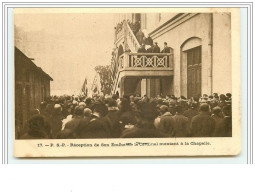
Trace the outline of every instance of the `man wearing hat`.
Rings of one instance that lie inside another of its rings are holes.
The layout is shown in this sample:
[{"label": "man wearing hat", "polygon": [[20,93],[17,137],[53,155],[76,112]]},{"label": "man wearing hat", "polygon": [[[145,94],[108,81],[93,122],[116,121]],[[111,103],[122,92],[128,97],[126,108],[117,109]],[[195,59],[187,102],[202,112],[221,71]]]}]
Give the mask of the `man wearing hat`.
[{"label": "man wearing hat", "polygon": [[213,108],[212,111],[212,118],[215,120],[216,126],[218,122],[219,124],[219,121],[222,119],[221,108],[222,107],[217,106]]},{"label": "man wearing hat", "polygon": [[77,106],[74,111],[74,115],[72,119],[68,122],[66,124],[64,130],[66,129],[70,129],[72,131],[73,135],[73,137],[78,138],[80,135],[81,131],[87,127],[90,121],[89,118],[84,118],[83,116],[84,110],[84,106]]},{"label": "man wearing hat", "polygon": [[139,31],[136,33],[136,37],[140,45],[143,43],[144,34],[140,28]]},{"label": "man wearing hat", "polygon": [[153,53],[160,53],[160,47],[159,47],[157,42],[154,43],[152,54]]},{"label": "man wearing hat", "polygon": [[142,103],[141,108],[141,112],[137,112],[136,115],[136,116],[138,123],[132,128],[124,130],[121,135],[121,138],[149,138],[166,137],[167,135],[155,129],[153,122],[155,119],[157,115],[156,106],[152,104],[148,103]]},{"label": "man wearing hat", "polygon": [[231,106],[228,105],[223,107],[222,111],[224,118],[221,120],[219,122],[216,127],[214,136],[219,137],[232,137],[232,119],[231,114],[232,116]]},{"label": "man wearing hat", "polygon": [[193,117],[191,123],[190,127],[191,131],[191,136],[194,137],[209,137],[213,136],[215,128],[215,122],[213,118],[210,115],[209,105],[205,103],[202,103],[200,106],[199,113],[197,116]]},{"label": "man wearing hat", "polygon": [[103,105],[99,103],[94,105],[93,113],[91,119],[86,128],[82,129],[80,133],[80,138],[89,139],[104,138],[108,138],[110,137],[110,133],[109,130],[102,119],[102,117],[104,117],[105,112],[104,105]]},{"label": "man wearing hat", "polygon": [[138,48],[138,53],[146,53],[145,45],[143,43],[139,49]]},{"label": "man wearing hat", "polygon": [[117,107],[117,103],[114,99],[110,99],[108,103],[108,114],[102,119],[104,122],[110,133],[110,137],[115,138],[121,137],[120,136],[121,132],[121,126],[119,122],[119,120],[120,116],[118,110],[120,109]]},{"label": "man wearing hat", "polygon": [[183,115],[183,107],[178,105],[177,107],[176,105],[176,112],[175,116],[173,116],[174,121],[175,119],[175,125],[174,129],[175,133],[175,137],[187,137],[189,133],[189,119]]},{"label": "man wearing hat", "polygon": [[160,52],[163,53],[170,53],[170,47],[167,46],[167,42],[164,42],[164,49]]},{"label": "man wearing hat", "polygon": [[51,138],[50,131],[50,127],[46,120],[45,119],[42,115],[37,114],[33,116],[32,116],[30,120],[28,121],[29,127],[28,132],[27,132],[19,138],[21,139],[47,139]]},{"label": "man wearing hat", "polygon": [[154,124],[157,130],[158,130],[164,133],[169,135],[169,137],[173,137],[175,134],[174,130],[175,124],[175,120],[173,118],[171,113],[169,112],[168,111],[168,106],[164,105],[160,106],[160,113],[161,115],[155,119]]},{"label": "man wearing hat", "polygon": [[62,112],[62,108],[60,104],[55,104],[53,109],[52,114],[49,119],[52,130],[52,138],[56,138],[56,136],[60,131],[61,133],[62,125],[62,121],[64,118]]}]

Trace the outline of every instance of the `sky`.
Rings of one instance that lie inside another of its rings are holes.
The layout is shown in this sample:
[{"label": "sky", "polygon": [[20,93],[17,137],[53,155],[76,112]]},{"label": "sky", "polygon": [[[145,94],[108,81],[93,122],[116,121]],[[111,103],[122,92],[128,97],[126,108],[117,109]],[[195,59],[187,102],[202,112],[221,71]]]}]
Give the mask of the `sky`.
[{"label": "sky", "polygon": [[86,76],[90,87],[95,74],[94,67],[98,65],[110,65],[112,50],[114,46],[114,14],[102,13],[97,14],[93,13],[41,13],[37,11],[36,13],[25,13],[23,12],[14,14],[15,35],[15,45],[30,58],[35,58],[34,63],[39,66],[55,80],[51,84],[51,95],[78,92],[80,89]]}]

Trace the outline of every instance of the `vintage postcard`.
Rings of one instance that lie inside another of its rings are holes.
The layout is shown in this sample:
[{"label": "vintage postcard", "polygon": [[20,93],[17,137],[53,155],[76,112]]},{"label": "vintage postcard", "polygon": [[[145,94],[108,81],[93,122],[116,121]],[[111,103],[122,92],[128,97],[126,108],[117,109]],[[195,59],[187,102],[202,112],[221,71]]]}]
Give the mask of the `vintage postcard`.
[{"label": "vintage postcard", "polygon": [[14,8],[14,64],[15,118],[14,157],[106,157],[199,156],[233,156],[241,153],[241,90],[240,67],[240,14],[239,8],[97,8]]}]

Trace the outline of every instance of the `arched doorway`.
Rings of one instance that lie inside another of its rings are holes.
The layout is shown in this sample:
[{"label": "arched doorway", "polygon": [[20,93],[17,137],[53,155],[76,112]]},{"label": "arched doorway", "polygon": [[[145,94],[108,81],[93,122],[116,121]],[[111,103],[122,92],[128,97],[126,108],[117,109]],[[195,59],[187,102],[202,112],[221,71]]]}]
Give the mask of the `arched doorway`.
[{"label": "arched doorway", "polygon": [[189,98],[192,97],[197,97],[201,96],[202,88],[202,70],[201,72],[202,66],[202,43],[201,39],[196,37],[192,37],[184,42],[181,47],[181,70],[182,74],[181,85],[182,86],[181,93]]}]

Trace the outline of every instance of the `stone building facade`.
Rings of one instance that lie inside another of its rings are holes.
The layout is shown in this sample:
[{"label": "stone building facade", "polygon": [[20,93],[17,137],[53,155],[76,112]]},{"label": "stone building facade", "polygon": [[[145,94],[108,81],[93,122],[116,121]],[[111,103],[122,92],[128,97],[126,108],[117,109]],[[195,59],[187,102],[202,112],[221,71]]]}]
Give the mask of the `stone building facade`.
[{"label": "stone building facade", "polygon": [[[115,53],[113,51],[113,69],[116,69],[113,75],[114,84],[112,92],[120,91],[120,94],[141,92],[141,95],[146,94],[152,97],[158,94],[173,94],[178,97],[182,95],[186,97],[190,97],[199,96],[203,94],[222,93],[232,92],[231,63],[231,13],[147,13],[119,14],[116,17],[116,25],[122,22],[123,28],[116,33],[115,46],[116,44]],[[132,58],[135,54],[140,45],[135,39],[135,35],[130,32],[129,25],[125,27],[125,23],[133,23],[140,21],[140,28],[150,36],[159,46],[162,51],[165,41],[171,49],[170,62],[165,68],[161,67],[157,64],[165,55],[159,56],[151,53],[151,57],[145,56],[144,61],[152,59],[154,64],[149,68],[146,63],[142,68],[135,68],[130,66],[132,60],[139,60],[138,56]],[[131,89],[127,89],[132,85],[137,85]],[[122,66],[125,68],[115,68]]]}]

